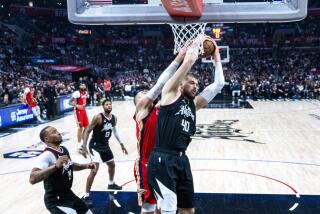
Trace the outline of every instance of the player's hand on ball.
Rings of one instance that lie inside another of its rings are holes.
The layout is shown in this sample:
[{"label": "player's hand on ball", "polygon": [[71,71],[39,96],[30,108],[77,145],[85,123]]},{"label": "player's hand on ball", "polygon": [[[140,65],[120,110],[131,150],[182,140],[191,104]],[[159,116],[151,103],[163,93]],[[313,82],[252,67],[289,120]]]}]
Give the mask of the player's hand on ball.
[{"label": "player's hand on ball", "polygon": [[123,144],[121,144],[121,148],[123,153],[127,155],[128,155],[128,152]]},{"label": "player's hand on ball", "polygon": [[60,169],[61,167],[62,169],[63,165],[67,164],[69,160],[69,157],[66,155],[62,155],[64,156],[59,156],[59,157],[56,162],[55,165],[56,167]]}]

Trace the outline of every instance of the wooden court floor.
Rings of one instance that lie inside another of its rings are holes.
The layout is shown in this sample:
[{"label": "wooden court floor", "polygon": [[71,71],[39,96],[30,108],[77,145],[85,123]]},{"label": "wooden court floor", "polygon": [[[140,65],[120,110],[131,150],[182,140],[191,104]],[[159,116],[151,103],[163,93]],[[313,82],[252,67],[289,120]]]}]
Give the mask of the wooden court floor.
[{"label": "wooden court floor", "polygon": [[[195,191],[199,193],[270,194],[287,194],[297,198],[303,195],[320,195],[320,102],[316,100],[304,100],[300,101],[258,101],[250,102],[254,109],[203,109],[197,113],[198,131],[187,151],[193,172]],[[44,126],[49,125],[56,127],[63,135],[64,141],[63,145],[69,149],[73,161],[82,163],[90,161],[85,159],[76,152],[76,126],[72,113],[58,120],[32,128],[28,128],[7,136],[0,138],[0,181],[2,213],[47,213],[43,200],[44,189],[42,183],[31,186],[28,181],[30,171],[37,158],[27,158],[38,154],[38,150],[44,149],[38,137],[40,131]],[[120,147],[113,136],[110,145],[116,159],[116,172],[115,179],[116,183],[124,185],[124,191],[135,191],[136,186],[133,180],[133,169],[134,161],[137,155],[135,133],[135,124],[132,118],[135,110],[132,101],[113,102],[113,112],[118,118],[118,131],[129,152],[127,156],[121,153]],[[107,167],[102,165],[93,185],[92,191],[106,191],[108,178]],[[80,196],[84,194],[85,182],[89,171],[74,172],[73,191]],[[88,109],[89,119],[102,110],[101,106]]]}]

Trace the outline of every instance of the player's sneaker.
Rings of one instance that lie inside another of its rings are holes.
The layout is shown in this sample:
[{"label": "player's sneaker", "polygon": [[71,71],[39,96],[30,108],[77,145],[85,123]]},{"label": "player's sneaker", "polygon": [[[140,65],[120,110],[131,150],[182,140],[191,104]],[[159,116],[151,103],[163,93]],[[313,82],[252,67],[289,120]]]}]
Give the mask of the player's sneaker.
[{"label": "player's sneaker", "polygon": [[108,189],[118,190],[122,190],[122,187],[117,185],[118,184],[112,183],[114,184],[109,184],[108,187]]},{"label": "player's sneaker", "polygon": [[78,153],[82,155],[83,153],[83,152],[82,148],[79,148],[77,149]]},{"label": "player's sneaker", "polygon": [[89,208],[94,207],[93,203],[89,196],[84,196],[80,199],[85,202],[85,203]]}]

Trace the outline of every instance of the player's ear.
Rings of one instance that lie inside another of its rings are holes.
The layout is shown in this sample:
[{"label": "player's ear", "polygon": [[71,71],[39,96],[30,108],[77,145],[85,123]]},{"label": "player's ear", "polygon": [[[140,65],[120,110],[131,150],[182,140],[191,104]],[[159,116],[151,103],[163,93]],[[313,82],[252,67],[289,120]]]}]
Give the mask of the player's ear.
[{"label": "player's ear", "polygon": [[44,143],[48,142],[49,139],[47,135],[45,138],[44,136]]}]

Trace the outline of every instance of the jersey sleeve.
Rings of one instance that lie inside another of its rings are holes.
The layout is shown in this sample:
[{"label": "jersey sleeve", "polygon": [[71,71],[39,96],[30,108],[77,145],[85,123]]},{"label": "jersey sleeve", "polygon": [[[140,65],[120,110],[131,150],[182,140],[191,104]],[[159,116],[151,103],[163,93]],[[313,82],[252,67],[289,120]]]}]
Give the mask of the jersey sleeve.
[{"label": "jersey sleeve", "polygon": [[24,93],[26,94],[30,92],[30,88],[26,87],[28,88],[25,88]]},{"label": "jersey sleeve", "polygon": [[80,96],[80,92],[79,91],[75,91],[74,93],[73,91],[72,97],[75,98],[79,98]]},{"label": "jersey sleeve", "polygon": [[37,162],[34,167],[37,168],[42,169],[46,169],[50,166],[54,164],[55,164],[56,160],[55,156],[50,152],[48,151],[43,152],[39,157],[38,155],[38,158]]}]

